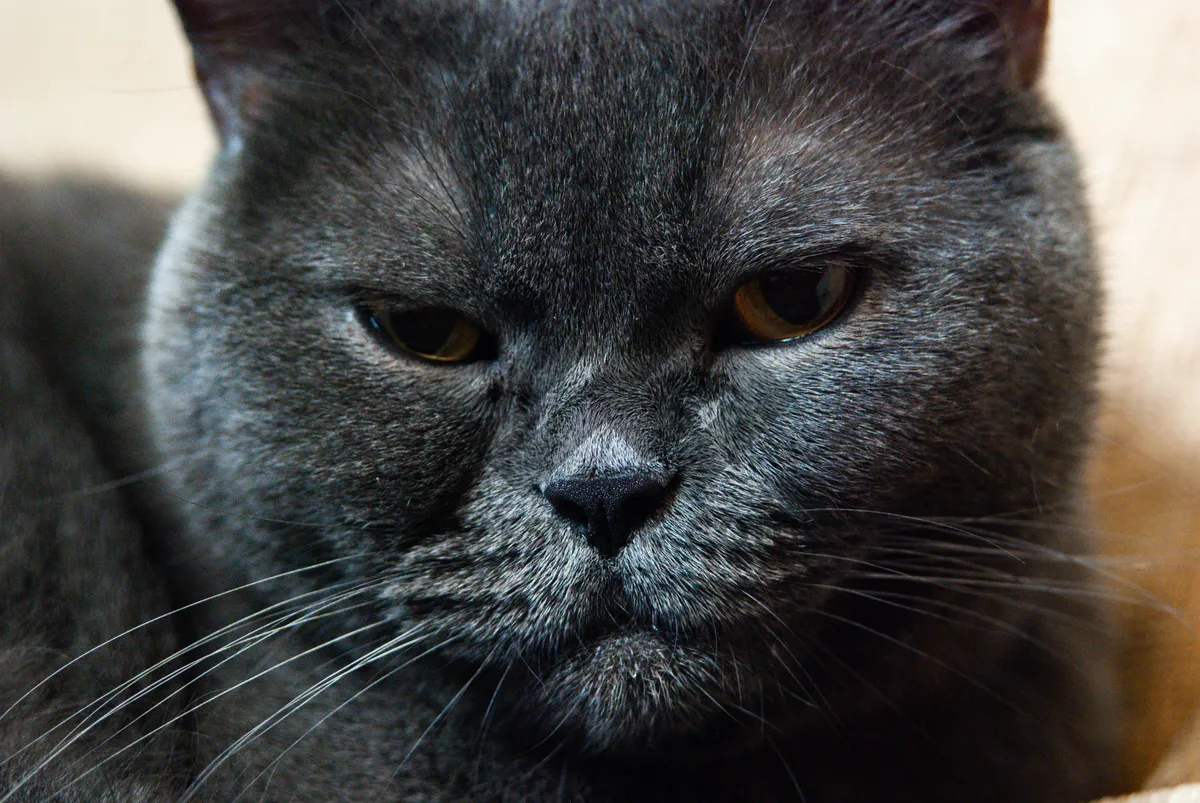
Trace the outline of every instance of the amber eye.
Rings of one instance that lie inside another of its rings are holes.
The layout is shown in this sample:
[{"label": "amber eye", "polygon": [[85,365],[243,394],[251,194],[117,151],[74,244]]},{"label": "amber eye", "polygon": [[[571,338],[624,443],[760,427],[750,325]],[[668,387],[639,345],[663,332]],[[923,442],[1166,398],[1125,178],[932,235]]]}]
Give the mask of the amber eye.
[{"label": "amber eye", "polygon": [[786,341],[810,334],[832,322],[845,307],[854,290],[854,272],[847,266],[835,262],[826,265],[765,272],[738,289],[733,298],[733,314],[738,339],[744,343],[756,343]]},{"label": "amber eye", "polygon": [[406,352],[430,361],[444,363],[463,362],[481,358],[485,339],[482,328],[458,312],[446,309],[396,310],[373,305],[362,308],[362,314],[367,325],[374,330],[388,343]]}]

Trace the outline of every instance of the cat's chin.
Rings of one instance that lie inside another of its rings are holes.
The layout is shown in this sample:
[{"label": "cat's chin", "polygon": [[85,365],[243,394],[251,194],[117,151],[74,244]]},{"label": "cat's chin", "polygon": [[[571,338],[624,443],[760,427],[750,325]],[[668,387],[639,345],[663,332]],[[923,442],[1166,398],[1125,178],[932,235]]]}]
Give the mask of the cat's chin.
[{"label": "cat's chin", "polygon": [[709,731],[714,718],[730,716],[721,698],[728,699],[729,671],[713,653],[700,646],[672,644],[653,631],[625,630],[599,637],[562,656],[529,687],[527,701],[544,732],[575,739],[585,751],[597,753],[633,753],[691,742]]}]

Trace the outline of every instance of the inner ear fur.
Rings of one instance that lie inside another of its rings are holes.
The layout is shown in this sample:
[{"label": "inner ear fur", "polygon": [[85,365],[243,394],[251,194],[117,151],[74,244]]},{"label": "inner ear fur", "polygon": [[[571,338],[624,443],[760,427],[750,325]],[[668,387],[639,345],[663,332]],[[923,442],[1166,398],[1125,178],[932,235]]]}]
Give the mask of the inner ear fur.
[{"label": "inner ear fur", "polygon": [[324,11],[318,0],[175,0],[175,6],[192,49],[195,71],[223,143],[237,142],[249,122],[260,114],[267,100],[267,76],[298,47],[299,37],[307,27],[316,27]]},{"label": "inner ear fur", "polygon": [[1038,79],[1044,59],[1045,43],[1050,11],[1050,0],[947,0],[944,4],[947,10],[966,11],[974,15],[974,28],[992,37],[999,45],[1006,78],[1014,90],[1023,91],[1031,89]]},{"label": "inner ear fur", "polygon": [[1008,52],[1008,60],[1011,78],[1019,89],[1030,89],[1039,76],[1044,59],[1046,35],[1049,22],[1050,0],[991,0],[997,7],[1004,30]]}]

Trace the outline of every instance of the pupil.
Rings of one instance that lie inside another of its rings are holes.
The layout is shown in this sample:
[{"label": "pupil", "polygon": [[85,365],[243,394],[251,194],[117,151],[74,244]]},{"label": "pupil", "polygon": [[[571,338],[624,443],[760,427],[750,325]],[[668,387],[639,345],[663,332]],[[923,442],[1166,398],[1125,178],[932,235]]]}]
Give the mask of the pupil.
[{"label": "pupil", "polygon": [[760,279],[762,294],[774,313],[786,322],[799,325],[808,323],[820,317],[825,311],[829,293],[827,271],[805,271],[801,270],[769,274]]},{"label": "pupil", "polygon": [[390,323],[397,338],[408,348],[420,354],[437,354],[446,344],[457,323],[457,315],[437,310],[425,310],[405,313],[393,317]]}]

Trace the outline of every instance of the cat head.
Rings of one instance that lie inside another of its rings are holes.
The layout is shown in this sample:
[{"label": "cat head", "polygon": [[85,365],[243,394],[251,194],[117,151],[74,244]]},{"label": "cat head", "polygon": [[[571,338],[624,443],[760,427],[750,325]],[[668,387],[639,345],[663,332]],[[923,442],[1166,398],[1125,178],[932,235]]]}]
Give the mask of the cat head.
[{"label": "cat head", "polygon": [[[501,699],[517,721],[606,751],[686,739],[765,701],[799,719],[832,691],[820,677],[840,662],[867,683],[919,685],[912,667],[970,665],[1011,634],[886,608],[887,594],[987,611],[999,623],[1029,607],[926,579],[964,570],[1036,575],[1045,564],[1021,561],[959,523],[1020,512],[1066,519],[1086,440],[1094,357],[1096,297],[1072,157],[1032,91],[1046,8],[1033,0],[747,3],[281,3],[178,0],[224,145],[207,180],[180,212],[156,268],[147,333],[148,404],[164,457],[182,461],[177,480],[195,544],[251,579],[334,559],[338,574],[297,574],[295,582],[350,584],[391,633],[413,628],[438,657],[498,674]],[[1070,529],[1005,530],[1004,539],[1072,551]]]}]

